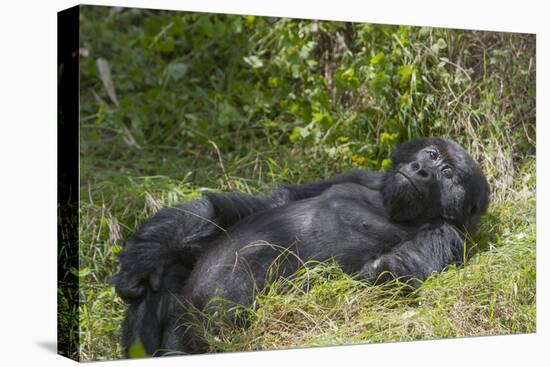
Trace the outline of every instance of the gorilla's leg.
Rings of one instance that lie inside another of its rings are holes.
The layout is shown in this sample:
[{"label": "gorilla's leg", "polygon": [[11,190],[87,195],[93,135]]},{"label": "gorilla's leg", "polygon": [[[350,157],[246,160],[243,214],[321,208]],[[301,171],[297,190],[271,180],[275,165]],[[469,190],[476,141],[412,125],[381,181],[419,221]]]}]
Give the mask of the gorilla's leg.
[{"label": "gorilla's leg", "polygon": [[223,236],[226,231],[226,227],[253,213],[264,209],[272,202],[245,194],[210,194],[205,198],[161,210],[141,226],[133,235],[119,255],[120,270],[112,279],[117,292],[129,305],[123,330],[123,344],[127,353],[132,343],[139,337],[148,353],[152,353],[163,344],[163,332],[166,323],[174,324],[169,316],[176,310],[177,297],[198,257],[210,247],[218,236]]},{"label": "gorilla's leg", "polygon": [[[258,269],[254,269],[257,274],[253,274],[246,260],[238,258],[233,263],[225,265],[230,271],[220,272],[203,265],[198,277],[190,278],[187,270],[177,264],[171,264],[165,270],[158,292],[152,292],[149,288],[141,301],[130,305],[127,311],[123,336],[126,354],[132,343],[139,338],[149,355],[158,356],[184,353],[189,354],[206,353],[208,350],[202,335],[206,319],[211,332],[217,333],[212,329],[222,325],[243,326],[246,321],[239,312],[240,307],[252,304],[256,287],[263,287],[265,275]],[[188,284],[182,288],[187,279]]]}]

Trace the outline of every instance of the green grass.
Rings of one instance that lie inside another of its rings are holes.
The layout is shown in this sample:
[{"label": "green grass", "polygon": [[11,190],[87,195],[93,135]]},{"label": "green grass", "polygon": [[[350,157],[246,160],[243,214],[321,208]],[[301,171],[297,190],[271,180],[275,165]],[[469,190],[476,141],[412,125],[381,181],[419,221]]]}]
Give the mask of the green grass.
[{"label": "green grass", "polygon": [[[257,298],[255,307],[246,311],[252,323],[245,329],[216,326],[201,330],[214,352],[534,332],[536,327],[535,214],[535,71],[534,36],[409,27],[281,20],[253,17],[238,17],[84,7],[81,17],[81,152],[81,198],[79,232],[79,309],[66,312],[67,326],[76,317],[79,321],[79,352],[82,360],[115,359],[123,357],[119,341],[124,306],[108,282],[117,269],[116,255],[134,228],[162,207],[199,197],[204,189],[257,193],[284,182],[313,182],[358,165],[374,171],[386,166],[389,153],[398,143],[421,136],[444,135],[463,143],[480,164],[492,187],[490,208],[482,223],[480,233],[469,242],[467,264],[430,277],[419,290],[404,294],[399,287],[367,286],[328,264],[304,270],[293,279],[275,284]],[[104,89],[95,65],[100,56],[110,63],[119,104],[113,103]],[[310,280],[310,292],[303,292],[305,278]]]}]

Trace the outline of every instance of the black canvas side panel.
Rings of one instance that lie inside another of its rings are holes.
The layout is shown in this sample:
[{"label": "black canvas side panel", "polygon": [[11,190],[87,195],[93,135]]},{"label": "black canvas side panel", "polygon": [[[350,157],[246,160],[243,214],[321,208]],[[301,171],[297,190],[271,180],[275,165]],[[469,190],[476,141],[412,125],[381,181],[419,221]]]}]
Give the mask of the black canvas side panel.
[{"label": "black canvas side panel", "polygon": [[75,360],[79,360],[79,330],[78,325],[79,319],[78,308],[79,304],[78,271],[79,267],[78,248],[79,163],[79,10],[78,6],[58,12],[57,32],[58,58],[58,157],[57,165],[58,169],[58,354],[68,357]]}]

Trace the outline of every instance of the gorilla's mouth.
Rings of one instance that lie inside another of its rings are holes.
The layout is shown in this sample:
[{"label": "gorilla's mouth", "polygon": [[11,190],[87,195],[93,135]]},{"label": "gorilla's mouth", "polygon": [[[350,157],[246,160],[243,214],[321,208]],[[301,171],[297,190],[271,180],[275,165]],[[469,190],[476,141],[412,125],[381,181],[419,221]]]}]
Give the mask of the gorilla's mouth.
[{"label": "gorilla's mouth", "polygon": [[396,173],[399,174],[405,178],[415,190],[418,194],[422,196],[422,194],[418,187],[416,185],[410,177],[401,171],[399,170],[397,170]]}]

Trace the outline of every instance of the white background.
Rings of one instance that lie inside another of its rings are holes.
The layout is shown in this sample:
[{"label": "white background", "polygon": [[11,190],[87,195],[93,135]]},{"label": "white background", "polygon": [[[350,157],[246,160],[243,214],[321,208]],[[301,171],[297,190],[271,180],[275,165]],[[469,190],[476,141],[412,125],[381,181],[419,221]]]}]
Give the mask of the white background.
[{"label": "white background", "polygon": [[[56,32],[56,12],[78,3],[72,1],[49,0],[45,1],[5,1],[0,14],[0,203],[0,363],[5,366],[67,366],[76,363],[55,354],[56,336]],[[503,1],[463,0],[458,1],[384,0],[373,1],[359,0],[308,1],[304,0],[225,0],[92,1],[93,4],[115,5],[310,18],[537,33],[537,167],[539,193],[537,199],[537,247],[538,253],[537,334],[489,337],[281,351],[240,353],[144,360],[93,363],[97,366],[300,366],[384,365],[431,366],[471,366],[475,365],[520,366],[542,365],[550,347],[548,316],[548,216],[548,175],[543,165],[549,157],[548,121],[550,100],[548,75],[550,26],[544,0]]]}]

